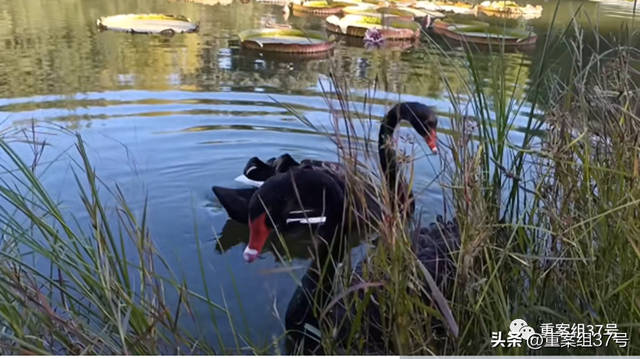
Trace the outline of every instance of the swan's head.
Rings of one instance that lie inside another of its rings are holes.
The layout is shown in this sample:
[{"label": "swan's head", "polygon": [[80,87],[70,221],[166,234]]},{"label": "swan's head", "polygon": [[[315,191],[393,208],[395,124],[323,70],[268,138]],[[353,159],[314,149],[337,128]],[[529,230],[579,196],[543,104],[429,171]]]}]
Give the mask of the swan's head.
[{"label": "swan's head", "polygon": [[[286,226],[287,219],[296,202],[293,201],[296,197],[293,187],[294,181],[298,188],[304,187],[305,178],[296,174],[294,178],[290,176],[298,171],[288,171],[274,175],[264,182],[261,186],[253,195],[250,201],[248,210],[250,235],[249,243],[244,251],[243,257],[249,264],[257,259],[266,243],[269,236],[274,229],[280,230]],[[310,197],[308,191],[303,190],[299,192],[304,202],[309,202],[304,200]]]},{"label": "swan's head", "polygon": [[[283,211],[278,209],[279,205],[274,193],[268,192],[262,194],[254,193],[249,205],[249,221],[250,237],[249,242],[244,251],[243,256],[246,262],[250,263],[256,260],[259,256],[269,236],[275,227],[279,227],[280,222],[282,222],[282,215],[278,214]],[[269,179],[261,187],[269,183]],[[283,221],[286,223],[286,214]]]},{"label": "swan's head", "polygon": [[289,171],[277,174],[266,181],[261,186],[253,195],[249,203],[248,216],[250,235],[249,243],[245,249],[243,256],[245,260],[250,263],[256,260],[260,254],[271,232],[275,229],[281,232],[287,224],[287,220],[293,212],[303,212],[309,217],[314,217],[318,214],[327,213],[327,217],[331,214],[340,215],[342,208],[341,201],[343,197],[342,188],[334,182],[330,182],[333,178],[326,174],[325,170],[303,165],[299,167],[293,167]]},{"label": "swan's head", "polygon": [[438,118],[433,108],[418,102],[405,102],[399,104],[400,108],[400,119],[407,120],[418,133],[425,141],[433,153],[437,153],[437,132]]}]

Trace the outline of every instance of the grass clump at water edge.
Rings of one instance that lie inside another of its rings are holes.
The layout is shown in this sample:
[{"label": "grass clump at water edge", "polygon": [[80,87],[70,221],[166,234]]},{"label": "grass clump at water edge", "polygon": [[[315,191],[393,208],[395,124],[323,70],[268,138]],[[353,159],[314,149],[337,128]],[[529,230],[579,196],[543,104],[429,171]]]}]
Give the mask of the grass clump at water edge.
[{"label": "grass clump at water edge", "polygon": [[[39,161],[47,144],[37,140],[35,125],[25,141],[33,150],[33,162],[27,162],[19,156],[9,134],[0,139],[0,150],[4,159],[2,166],[3,176],[0,182],[0,199],[3,203],[0,218],[2,233],[0,253],[0,324],[2,328],[0,351],[4,354],[119,354],[130,355],[239,353],[247,343],[238,341],[236,347],[225,347],[219,335],[219,343],[207,343],[185,328],[185,319],[195,321],[191,308],[194,301],[204,302],[210,309],[210,326],[217,329],[217,317],[227,318],[228,313],[225,307],[212,302],[205,282],[205,293],[195,293],[173,274],[155,248],[147,226],[147,204],[145,199],[139,215],[134,214],[118,186],[110,188],[99,179],[91,166],[84,142],[78,134],[76,144],[79,161],[72,166],[83,211],[70,214],[63,203],[57,202],[38,177]],[[267,349],[254,345],[253,351],[260,353]],[[111,210],[111,203],[115,201],[115,211]],[[88,221],[79,222],[85,216]]]},{"label": "grass clump at water edge", "polygon": [[[638,354],[640,347],[632,340],[638,335],[640,280],[636,269],[640,263],[637,179],[640,174],[640,160],[638,156],[638,123],[637,74],[633,67],[638,50],[623,45],[583,60],[581,34],[579,30],[577,39],[567,43],[575,65],[568,78],[558,79],[552,66],[536,64],[539,78],[529,90],[535,93],[546,91],[551,95],[542,107],[536,95],[528,118],[522,142],[515,144],[509,135],[515,120],[513,113],[522,112],[524,102],[515,98],[516,88],[506,84],[504,59],[499,53],[490,57],[490,86],[486,85],[477,70],[478,56],[467,53],[468,73],[458,73],[467,80],[469,93],[453,98],[452,135],[449,142],[450,158],[443,161],[446,192],[460,227],[460,249],[454,255],[457,265],[454,287],[448,299],[454,320],[434,313],[415,297],[416,288],[430,288],[411,249],[410,224],[398,216],[373,225],[380,229],[378,244],[369,254],[363,279],[372,286],[355,289],[347,260],[347,274],[336,297],[352,297],[351,305],[355,307],[349,339],[354,339],[346,351],[352,353],[380,352],[409,355],[426,354]],[[523,319],[539,334],[550,328],[556,334],[544,339],[541,350],[528,348],[526,342],[513,348],[507,341],[510,323],[516,319]],[[362,313],[376,292],[385,340],[382,347],[366,348],[362,334],[373,326]],[[333,79],[339,108],[333,110],[336,128],[341,116],[347,129],[362,116],[348,102],[348,86]],[[355,157],[375,158],[365,149],[352,150],[357,139],[336,140],[344,163],[352,163]],[[330,321],[323,330],[323,350],[330,353],[342,353],[334,345],[337,327]],[[445,337],[431,331],[429,323],[434,317],[440,320],[450,329]],[[380,186],[380,199],[389,207],[391,197],[384,186]],[[545,111],[541,122],[534,115],[535,104]],[[355,171],[349,174],[352,182],[360,182]],[[492,339],[503,339],[502,345],[492,344]],[[360,296],[351,296],[352,292],[368,293]],[[532,135],[543,132],[542,139]]]}]

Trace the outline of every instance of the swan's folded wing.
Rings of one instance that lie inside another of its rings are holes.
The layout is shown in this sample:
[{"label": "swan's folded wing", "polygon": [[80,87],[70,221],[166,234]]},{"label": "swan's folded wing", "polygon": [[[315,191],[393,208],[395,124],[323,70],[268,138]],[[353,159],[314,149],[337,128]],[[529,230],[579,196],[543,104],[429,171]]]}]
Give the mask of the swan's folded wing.
[{"label": "swan's folded wing", "polygon": [[[238,189],[213,186],[212,190],[222,206],[225,210],[231,219],[244,224],[248,224],[248,211],[250,199],[257,189],[256,187]],[[327,220],[320,211],[304,211],[298,207],[288,215],[287,223],[314,224],[323,223]]]},{"label": "swan's folded wing", "polygon": [[249,159],[243,170],[243,175],[249,179],[253,181],[257,181],[262,182],[273,176],[275,172],[274,167],[264,162],[255,156]]},{"label": "swan's folded wing", "polygon": [[249,202],[252,196],[258,188],[250,188],[240,189],[226,188],[213,185],[212,190],[231,219],[244,224],[248,224],[248,214]]}]

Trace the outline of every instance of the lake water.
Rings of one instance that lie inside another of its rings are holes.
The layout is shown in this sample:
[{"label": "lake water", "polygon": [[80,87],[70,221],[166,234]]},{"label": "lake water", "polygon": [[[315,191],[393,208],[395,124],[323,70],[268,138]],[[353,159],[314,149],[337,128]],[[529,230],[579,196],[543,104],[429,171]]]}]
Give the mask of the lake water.
[{"label": "lake water", "polygon": [[[282,333],[282,322],[273,312],[277,310],[282,318],[295,285],[289,273],[265,273],[279,265],[271,252],[250,266],[242,260],[242,251],[249,236],[247,227],[227,221],[227,215],[216,201],[210,186],[242,187],[234,180],[250,157],[256,155],[266,160],[287,151],[295,158],[336,159],[336,150],[331,142],[295,119],[281,104],[294,108],[316,125],[332,126],[320,84],[327,86],[330,63],[324,59],[296,62],[267,58],[241,51],[235,35],[242,30],[260,27],[267,19],[282,23],[281,6],[226,1],[212,5],[156,0],[0,0],[0,117],[6,126],[29,127],[31,119],[79,132],[87,143],[93,164],[107,185],[120,184],[134,209],[139,211],[148,193],[149,225],[155,242],[175,273],[185,277],[190,289],[201,294],[206,283],[215,302],[229,306],[239,332],[263,343]],[[454,90],[463,86],[458,73],[465,70],[427,46],[407,51],[368,51],[341,40],[331,60],[337,76],[348,79],[360,103],[376,77],[379,81],[378,90],[370,100],[377,120],[397,100],[416,100],[438,107],[442,137],[448,133],[449,95],[443,78],[447,78]],[[94,23],[98,17],[126,13],[179,13],[201,23],[199,33],[167,38],[98,31]],[[617,37],[623,19],[631,27],[633,2],[616,4],[562,1],[556,16],[556,27],[565,28],[579,8],[579,24],[584,25],[587,43],[603,47],[608,45],[595,42],[590,22],[601,21],[599,31],[610,38]],[[80,208],[68,154],[74,153],[73,135],[43,135],[52,146],[41,161],[55,161],[41,178],[68,209]],[[416,167],[415,189],[427,220],[442,212],[441,188],[435,184],[428,187],[442,168],[437,156],[425,156]],[[532,72],[542,56],[542,45],[532,51],[505,55],[507,79],[520,90],[515,100],[524,100]],[[547,39],[556,4],[545,1],[542,17],[525,23],[539,35],[539,45]],[[194,311],[206,340],[215,340],[207,309],[196,306]],[[545,55],[557,61],[560,73],[572,65],[563,61],[567,49],[556,48]],[[291,16],[287,21],[319,30],[321,20]],[[220,317],[218,321],[225,343],[234,344],[228,319]],[[306,246],[300,245],[294,248],[295,264],[305,264]],[[198,260],[197,239],[201,241],[204,281]],[[516,142],[523,136],[517,122],[512,136]],[[481,74],[489,78],[492,69],[480,63]],[[446,55],[461,58],[455,48]],[[400,133],[412,133],[406,127]]]}]

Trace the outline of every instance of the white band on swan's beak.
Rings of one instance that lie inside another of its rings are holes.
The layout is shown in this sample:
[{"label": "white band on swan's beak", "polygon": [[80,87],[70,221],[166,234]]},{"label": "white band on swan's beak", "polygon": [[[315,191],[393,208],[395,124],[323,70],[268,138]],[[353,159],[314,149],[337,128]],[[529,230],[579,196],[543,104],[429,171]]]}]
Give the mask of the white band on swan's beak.
[{"label": "white band on swan's beak", "polygon": [[250,263],[257,259],[258,255],[258,251],[247,246],[244,251],[243,256],[246,262]]}]

